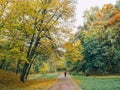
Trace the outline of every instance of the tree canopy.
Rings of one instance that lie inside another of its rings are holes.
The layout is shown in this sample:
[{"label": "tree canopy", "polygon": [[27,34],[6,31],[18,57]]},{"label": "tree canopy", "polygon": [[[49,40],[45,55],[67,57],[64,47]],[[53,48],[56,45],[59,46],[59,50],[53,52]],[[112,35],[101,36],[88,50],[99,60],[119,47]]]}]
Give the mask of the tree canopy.
[{"label": "tree canopy", "polygon": [[81,45],[83,48],[84,49],[83,54],[84,58],[81,61],[77,62],[76,63],[73,68],[76,72],[84,72],[86,75],[91,74],[104,74],[109,73],[111,74],[120,73],[120,46],[120,36],[119,21],[120,17],[119,10],[119,0],[118,2],[117,0],[116,5],[109,4],[105,4],[101,9],[97,7],[92,7],[91,9],[84,12],[84,17],[85,21],[83,26],[78,29],[80,29],[76,34],[74,37],[74,39],[79,40],[81,41]]},{"label": "tree canopy", "polygon": [[[52,57],[53,63],[55,59],[60,57],[58,48],[59,45],[57,36],[61,31],[61,38],[65,33],[69,33],[67,31],[68,29],[59,25],[63,22],[70,22],[69,18],[73,17],[74,13],[73,13],[75,1],[74,3],[72,0],[1,0],[0,3],[0,64],[1,62],[0,67],[2,69],[7,69],[11,70],[11,69],[17,73],[21,70],[21,76],[20,80],[24,82],[24,78],[28,76],[29,73],[31,68],[35,67],[36,69],[34,70],[39,70],[43,65],[43,70],[41,69],[42,71],[46,70],[46,60],[48,60]],[[35,62],[39,62],[36,65]],[[33,63],[33,67],[32,66]]]}]

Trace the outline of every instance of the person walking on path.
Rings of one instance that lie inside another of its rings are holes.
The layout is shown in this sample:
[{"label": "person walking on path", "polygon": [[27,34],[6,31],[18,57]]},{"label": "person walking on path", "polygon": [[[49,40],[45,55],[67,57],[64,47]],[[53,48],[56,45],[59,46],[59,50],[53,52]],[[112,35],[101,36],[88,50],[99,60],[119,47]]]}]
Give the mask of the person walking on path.
[{"label": "person walking on path", "polygon": [[66,70],[65,69],[64,74],[65,78],[67,74]]}]

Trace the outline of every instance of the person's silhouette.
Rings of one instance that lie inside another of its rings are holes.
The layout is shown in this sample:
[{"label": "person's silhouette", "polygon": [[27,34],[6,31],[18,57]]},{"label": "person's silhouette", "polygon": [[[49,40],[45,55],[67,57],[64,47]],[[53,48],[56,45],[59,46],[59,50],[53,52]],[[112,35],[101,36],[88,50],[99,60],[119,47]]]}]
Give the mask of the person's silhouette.
[{"label": "person's silhouette", "polygon": [[65,69],[64,74],[65,78],[67,74],[66,70]]}]

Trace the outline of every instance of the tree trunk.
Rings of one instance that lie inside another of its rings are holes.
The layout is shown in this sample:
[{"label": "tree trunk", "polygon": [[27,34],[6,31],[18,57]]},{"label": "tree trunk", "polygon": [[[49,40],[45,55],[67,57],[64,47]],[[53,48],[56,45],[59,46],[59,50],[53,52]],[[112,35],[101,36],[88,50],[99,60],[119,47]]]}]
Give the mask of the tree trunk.
[{"label": "tree trunk", "polygon": [[0,66],[0,69],[3,69],[4,68],[5,60],[6,59],[3,59]]},{"label": "tree trunk", "polygon": [[19,72],[19,68],[21,61],[22,60],[18,60],[17,66],[16,69],[16,74],[20,73]]},{"label": "tree trunk", "polygon": [[34,40],[35,33],[33,33],[30,43],[30,45],[27,52],[27,57],[29,57],[32,47]]},{"label": "tree trunk", "polygon": [[27,63],[25,63],[21,74],[20,80],[24,83],[24,78],[26,74],[29,64]]},{"label": "tree trunk", "polygon": [[5,70],[7,71],[10,65],[10,60],[6,65],[6,69]]},{"label": "tree trunk", "polygon": [[35,60],[35,57],[30,64],[27,71],[25,78],[27,79],[28,76],[32,65]]},{"label": "tree trunk", "polygon": [[57,72],[57,66],[55,60],[54,63],[54,72]]}]

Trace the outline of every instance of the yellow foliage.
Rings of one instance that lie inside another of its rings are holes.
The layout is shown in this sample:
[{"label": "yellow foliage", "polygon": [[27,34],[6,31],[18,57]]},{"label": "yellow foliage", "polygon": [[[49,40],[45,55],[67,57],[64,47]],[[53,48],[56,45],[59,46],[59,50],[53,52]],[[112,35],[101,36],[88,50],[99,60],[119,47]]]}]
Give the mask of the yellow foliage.
[{"label": "yellow foliage", "polygon": [[0,45],[3,41],[4,43],[4,40],[0,38]]},{"label": "yellow foliage", "polygon": [[[10,88],[13,89],[13,88],[16,89],[20,89],[21,90],[21,88],[27,90],[33,90],[38,88],[41,89],[41,88],[47,90],[45,89],[49,87],[57,81],[57,78],[55,78],[49,79],[49,80],[44,78],[43,80],[43,78],[31,80],[28,80],[24,83],[22,83],[19,79],[19,75],[16,75],[15,73],[3,71],[4,70],[0,70],[0,88],[4,90],[4,89],[7,90],[5,89],[9,90]],[[32,76],[31,74],[30,76]]]},{"label": "yellow foliage", "polygon": [[12,50],[11,48],[11,53],[19,53],[20,51],[20,49],[18,48],[13,48]]},{"label": "yellow foliage", "polygon": [[68,50],[71,50],[72,46],[73,45],[69,42],[65,43],[64,47]]},{"label": "yellow foliage", "polygon": [[44,73],[48,71],[49,69],[47,63],[44,62],[41,69],[40,68],[40,72]]},{"label": "yellow foliage", "polygon": [[80,45],[80,40],[76,40],[73,45],[75,47],[81,46]]},{"label": "yellow foliage", "polygon": [[110,4],[105,4],[103,8],[107,9],[111,9],[112,5]]},{"label": "yellow foliage", "polygon": [[66,51],[65,55],[67,59],[68,58],[70,60],[77,61],[78,60],[82,60],[83,58],[83,54],[82,56],[83,49],[81,45],[80,40],[76,40],[75,42],[74,40],[74,43],[67,42],[64,47],[65,47]]},{"label": "yellow foliage", "polygon": [[60,68],[65,68],[65,64],[66,65],[64,60],[60,60],[57,62],[57,66]]}]

